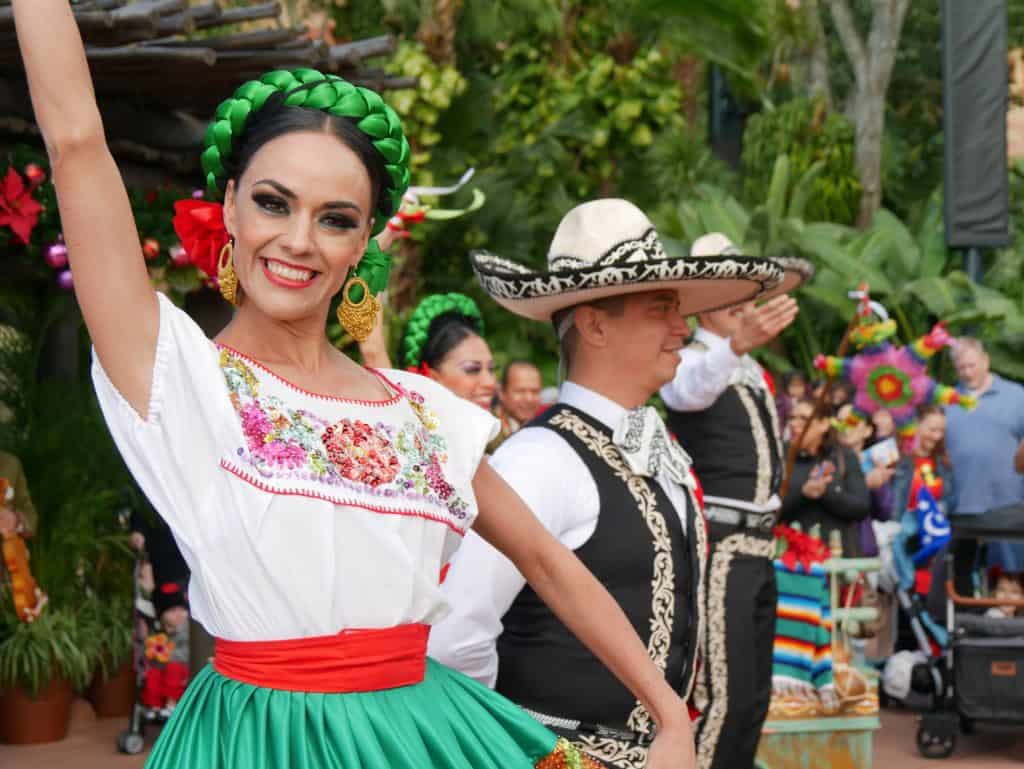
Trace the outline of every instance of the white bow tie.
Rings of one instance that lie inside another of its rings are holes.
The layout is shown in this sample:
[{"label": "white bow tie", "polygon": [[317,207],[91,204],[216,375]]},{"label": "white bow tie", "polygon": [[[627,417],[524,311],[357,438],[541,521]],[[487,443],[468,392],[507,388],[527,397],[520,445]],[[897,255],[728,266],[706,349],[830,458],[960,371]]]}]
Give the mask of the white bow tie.
[{"label": "white bow tie", "polygon": [[656,479],[660,470],[677,483],[695,490],[695,481],[690,470],[692,460],[679,444],[670,438],[664,423],[656,410],[651,407],[641,407],[628,411],[623,417],[613,435],[613,440],[634,474]]}]

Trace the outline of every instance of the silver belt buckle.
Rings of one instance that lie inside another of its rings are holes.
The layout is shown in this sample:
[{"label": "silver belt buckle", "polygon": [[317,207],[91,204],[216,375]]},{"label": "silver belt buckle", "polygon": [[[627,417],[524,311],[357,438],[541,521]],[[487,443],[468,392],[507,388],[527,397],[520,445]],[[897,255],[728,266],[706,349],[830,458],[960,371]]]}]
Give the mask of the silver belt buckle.
[{"label": "silver belt buckle", "polygon": [[752,513],[747,515],[747,527],[765,531],[769,531],[774,528],[775,516],[774,512],[767,512],[765,513]]},{"label": "silver belt buckle", "polygon": [[740,525],[743,521],[743,515],[738,511],[728,508],[716,505],[711,505],[706,508],[706,513],[709,519],[714,522],[727,525]]}]

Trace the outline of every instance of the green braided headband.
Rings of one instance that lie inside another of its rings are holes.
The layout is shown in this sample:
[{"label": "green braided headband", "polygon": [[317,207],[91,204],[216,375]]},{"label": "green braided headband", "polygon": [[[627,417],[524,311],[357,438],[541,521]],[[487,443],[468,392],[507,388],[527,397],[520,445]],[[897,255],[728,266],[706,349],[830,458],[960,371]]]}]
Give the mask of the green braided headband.
[{"label": "green braided headband", "polygon": [[[335,75],[325,74],[313,69],[304,68],[291,71],[279,70],[264,74],[260,79],[246,82],[235,91],[233,96],[220,104],[205,135],[205,147],[201,160],[209,195],[216,200],[222,199],[227,176],[225,161],[232,155],[235,141],[244,131],[249,116],[263,107],[271,95],[285,93],[284,105],[313,109],[351,119],[370,139],[383,158],[391,184],[388,190],[393,212],[397,212],[409,183],[409,164],[410,149],[398,116],[374,91],[354,85]],[[369,248],[356,269],[356,275],[366,280],[373,294],[385,289],[391,261],[371,238]],[[389,212],[377,210],[373,234],[377,234],[385,227]],[[353,295],[355,302],[362,297]]]},{"label": "green braided headband", "polygon": [[407,367],[415,367],[421,364],[421,351],[427,340],[431,324],[435,318],[448,313],[457,313],[478,321],[480,334],[484,331],[482,317],[476,303],[469,297],[459,293],[431,295],[423,299],[415,309],[408,323],[403,343],[404,363]]}]

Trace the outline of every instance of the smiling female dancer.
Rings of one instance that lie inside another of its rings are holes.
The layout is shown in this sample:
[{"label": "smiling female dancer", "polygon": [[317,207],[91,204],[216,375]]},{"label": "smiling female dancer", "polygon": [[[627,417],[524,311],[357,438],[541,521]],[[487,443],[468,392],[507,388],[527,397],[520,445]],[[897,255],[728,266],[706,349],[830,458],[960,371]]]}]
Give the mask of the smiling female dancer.
[{"label": "smiling female dancer", "polygon": [[655,667],[618,606],[571,553],[552,538],[481,456],[497,425],[493,418],[425,378],[404,372],[375,372],[359,367],[329,345],[324,329],[331,298],[344,290],[342,315],[350,330],[364,332],[374,310],[358,277],[380,285],[375,253],[364,258],[371,235],[383,226],[407,184],[408,147],[396,116],[376,94],[310,70],[272,73],[242,86],[218,111],[203,158],[209,190],[224,195],[223,219],[232,242],[221,254],[220,289],[239,309],[214,342],[150,285],[125,189],[105,141],[82,44],[67,0],[13,0],[18,37],[36,114],[50,156],[78,299],[95,346],[94,380],[105,418],[131,471],[174,533],[190,566],[193,615],[218,639],[214,663],[197,675],[154,749],[148,766],[199,769],[290,769],[386,767],[421,769],[591,765],[583,756],[501,697],[424,656],[430,624],[446,612],[438,575],[470,525],[509,557],[562,619],[653,713],[659,728],[648,766],[657,769],[693,766],[693,742],[686,707]]}]

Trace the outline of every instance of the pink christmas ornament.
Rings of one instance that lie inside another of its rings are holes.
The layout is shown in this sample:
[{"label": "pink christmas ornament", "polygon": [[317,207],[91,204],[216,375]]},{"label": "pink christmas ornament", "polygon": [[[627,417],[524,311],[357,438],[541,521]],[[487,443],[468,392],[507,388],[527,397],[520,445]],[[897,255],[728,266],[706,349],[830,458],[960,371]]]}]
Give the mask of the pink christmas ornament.
[{"label": "pink christmas ornament", "polygon": [[62,269],[66,267],[68,263],[68,249],[63,243],[57,242],[50,245],[46,250],[44,258],[48,266],[53,269]]},{"label": "pink christmas ornament", "polygon": [[73,290],[73,282],[71,270],[64,270],[57,275],[57,282],[60,288],[66,291],[70,291]]},{"label": "pink christmas ornament", "polygon": [[169,248],[169,254],[172,262],[176,267],[181,267],[191,263],[187,252],[179,243]]}]

